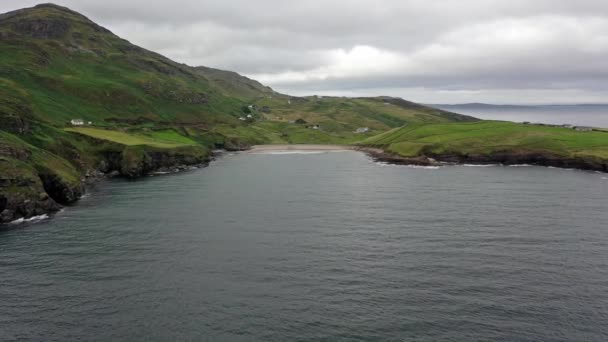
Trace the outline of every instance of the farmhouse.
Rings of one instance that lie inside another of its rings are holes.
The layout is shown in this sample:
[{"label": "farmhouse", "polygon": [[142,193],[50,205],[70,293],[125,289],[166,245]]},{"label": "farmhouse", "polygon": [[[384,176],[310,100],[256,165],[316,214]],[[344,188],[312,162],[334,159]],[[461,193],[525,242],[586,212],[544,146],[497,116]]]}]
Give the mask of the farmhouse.
[{"label": "farmhouse", "polygon": [[69,122],[74,126],[80,126],[84,125],[84,123],[83,119],[73,119]]}]

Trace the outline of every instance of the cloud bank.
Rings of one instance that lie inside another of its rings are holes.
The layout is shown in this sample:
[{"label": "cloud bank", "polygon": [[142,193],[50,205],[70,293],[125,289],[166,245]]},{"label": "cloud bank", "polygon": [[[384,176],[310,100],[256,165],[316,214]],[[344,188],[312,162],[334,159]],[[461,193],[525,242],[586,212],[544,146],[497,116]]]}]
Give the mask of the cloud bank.
[{"label": "cloud bank", "polygon": [[[526,1],[470,0],[450,1],[393,0],[365,1],[360,0],[308,1],[295,3],[276,0],[245,1],[241,0],[209,1],[181,0],[168,1],[140,0],[123,1],[57,0],[56,3],[72,8],[134,43],[190,65],[203,65],[237,71],[271,86],[279,91],[299,95],[392,95],[427,103],[489,102],[504,103],[608,103],[608,2],[601,0],[582,0],[571,2],[547,0]],[[1,12],[36,4],[28,0],[4,0],[0,5]]]}]

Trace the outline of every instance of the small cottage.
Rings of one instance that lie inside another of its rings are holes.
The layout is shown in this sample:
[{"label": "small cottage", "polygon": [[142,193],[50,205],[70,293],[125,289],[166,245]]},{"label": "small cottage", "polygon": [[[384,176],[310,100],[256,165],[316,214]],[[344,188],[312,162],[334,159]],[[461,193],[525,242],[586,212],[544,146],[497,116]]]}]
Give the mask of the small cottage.
[{"label": "small cottage", "polygon": [[69,122],[74,126],[80,126],[84,125],[84,121],[81,119],[73,119]]}]

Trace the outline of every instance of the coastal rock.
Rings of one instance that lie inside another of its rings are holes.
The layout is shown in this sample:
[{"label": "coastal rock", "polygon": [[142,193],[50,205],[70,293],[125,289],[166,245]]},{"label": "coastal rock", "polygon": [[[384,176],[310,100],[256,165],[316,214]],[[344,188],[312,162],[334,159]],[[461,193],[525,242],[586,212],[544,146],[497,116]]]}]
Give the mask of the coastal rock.
[{"label": "coastal rock", "polygon": [[465,164],[491,164],[514,165],[525,164],[563,168],[569,168],[604,172],[608,172],[608,162],[596,158],[583,156],[575,157],[566,157],[546,152],[545,153],[533,151],[498,151],[488,154],[471,154],[454,152],[437,154],[432,152],[428,149],[423,149],[420,155],[415,157],[403,157],[393,153],[387,152],[378,148],[366,147],[362,147],[358,149],[371,156],[374,160],[394,164],[426,166],[438,166],[442,163]]},{"label": "coastal rock", "polygon": [[571,168],[604,172],[608,172],[608,162],[596,158],[583,156],[571,157],[567,157],[547,152],[527,151],[497,151],[489,154],[467,154],[455,153],[433,154],[429,153],[431,157],[444,162],[459,163],[492,164],[514,165],[521,164],[525,164],[563,168]]},{"label": "coastal rock", "polygon": [[78,200],[85,192],[84,185],[80,182],[74,185],[62,180],[58,175],[50,173],[42,173],[40,176],[44,189],[49,196],[58,203],[63,204],[70,204]]},{"label": "coastal rock", "polygon": [[197,146],[192,146],[181,149],[157,150],[153,149],[147,150],[140,147],[126,148],[121,155],[122,159],[120,165],[119,171],[122,176],[129,178],[135,178],[150,174],[157,171],[177,169],[181,166],[186,167],[205,163],[209,161],[209,155],[207,151]]},{"label": "coastal rock", "polygon": [[8,223],[21,218],[29,218],[35,216],[51,213],[60,210],[62,206],[47,195],[41,181],[29,177],[26,175],[8,178],[4,177],[0,180],[0,223]]},{"label": "coastal rock", "polygon": [[375,148],[364,148],[359,148],[359,150],[366,153],[376,161],[381,162],[392,164],[410,165],[425,166],[437,166],[442,165],[434,159],[425,156],[409,157],[404,157]]},{"label": "coastal rock", "polygon": [[243,151],[247,150],[251,148],[251,145],[248,144],[236,139],[227,139],[221,147],[227,151]]}]

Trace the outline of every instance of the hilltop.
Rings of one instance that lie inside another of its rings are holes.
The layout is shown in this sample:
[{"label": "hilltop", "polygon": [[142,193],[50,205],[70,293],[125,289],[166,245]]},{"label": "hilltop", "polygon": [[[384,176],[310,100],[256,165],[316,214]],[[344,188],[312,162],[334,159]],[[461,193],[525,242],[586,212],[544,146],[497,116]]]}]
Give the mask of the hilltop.
[{"label": "hilltop", "polygon": [[416,104],[395,98],[344,98],[296,97],[278,93],[256,81],[233,72],[204,67],[191,67],[132,44],[77,12],[51,3],[0,14],[0,180],[0,222],[43,214],[75,201],[83,194],[85,179],[105,174],[116,174],[133,178],[155,171],[206,163],[213,148],[245,149],[252,144],[293,143],[352,143],[407,123],[470,121],[474,118]]}]

